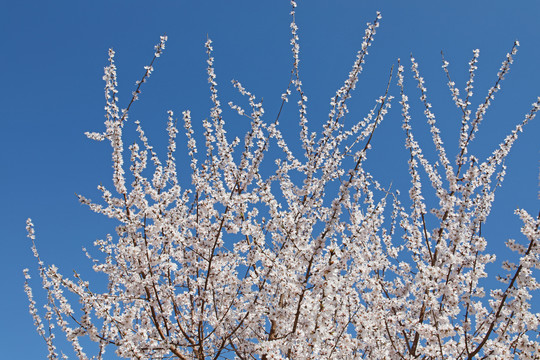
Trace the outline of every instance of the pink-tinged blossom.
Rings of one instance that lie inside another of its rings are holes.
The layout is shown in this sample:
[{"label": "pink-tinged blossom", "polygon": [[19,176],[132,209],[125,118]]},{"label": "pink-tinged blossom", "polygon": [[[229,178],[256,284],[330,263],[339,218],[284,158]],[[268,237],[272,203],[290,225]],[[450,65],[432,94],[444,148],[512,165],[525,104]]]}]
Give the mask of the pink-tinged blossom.
[{"label": "pink-tinged blossom", "polygon": [[[496,260],[481,229],[491,210],[496,191],[507,171],[504,162],[520,133],[540,109],[540,97],[523,119],[486,160],[470,154],[470,145],[517,52],[518,41],[503,62],[496,81],[473,115],[471,108],[479,51],[475,49],[469,64],[469,77],[462,92],[451,79],[448,61],[442,58],[451,98],[461,112],[458,154],[455,165],[450,161],[437,124],[437,111],[429,101],[417,59],[411,58],[411,73],[438,158],[431,163],[416,139],[404,67],[398,60],[397,81],[410,179],[410,190],[405,194],[381,185],[365,165],[380,124],[391,110],[394,68],[390,73],[385,91],[377,97],[370,111],[347,124],[347,102],[356,88],[382,15],[369,25],[347,78],[330,101],[330,113],[320,132],[309,131],[307,96],[301,82],[299,32],[295,17],[297,4],[291,0],[291,78],[281,97],[281,106],[269,122],[262,101],[238,81],[231,82],[242,98],[239,104],[228,102],[235,114],[251,122],[243,139],[229,137],[221,105],[211,39],[205,41],[207,74],[211,104],[209,117],[202,121],[203,135],[196,138],[191,111],[183,110],[182,116],[189,169],[176,169],[177,117],[168,110],[166,156],[160,158],[139,121],[134,122],[136,140],[125,150],[125,128],[131,106],[141,96],[141,87],[154,70],[154,61],[162,55],[167,37],[162,36],[124,111],[119,108],[114,51],[109,50],[109,62],[105,69],[105,132],[86,133],[90,139],[111,141],[114,184],[110,188],[100,185],[101,200],[95,202],[81,195],[79,202],[117,222],[116,232],[94,242],[98,254],[84,249],[95,271],[107,278],[107,287],[96,287],[78,273],[65,277],[54,265],[46,266],[37,251],[33,223],[27,220],[27,230],[46,297],[44,312],[39,310],[30,285],[30,272],[24,269],[25,288],[34,325],[47,346],[49,359],[68,358],[54,347],[55,328],[64,333],[78,359],[103,359],[108,351],[129,359],[359,359],[475,359],[538,359],[540,315],[531,311],[534,294],[540,287],[536,277],[540,264],[540,219],[523,209],[515,211],[523,223],[521,239],[508,240],[507,248],[515,253],[514,260],[503,259],[500,286],[485,287],[488,265]],[[279,125],[283,107],[296,104],[302,157],[297,155],[285,140]],[[437,198],[432,204],[426,200],[428,192]],[[180,175],[192,180],[181,187]],[[84,349],[88,340],[98,345]]]}]

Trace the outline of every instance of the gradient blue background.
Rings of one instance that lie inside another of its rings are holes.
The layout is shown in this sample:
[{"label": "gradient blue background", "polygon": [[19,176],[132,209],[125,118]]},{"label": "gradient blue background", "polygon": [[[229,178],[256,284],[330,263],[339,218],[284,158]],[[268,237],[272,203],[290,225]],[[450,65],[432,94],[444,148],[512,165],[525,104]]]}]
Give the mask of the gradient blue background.
[{"label": "gradient blue background", "polygon": [[[35,332],[23,288],[22,268],[36,269],[25,232],[25,219],[30,216],[36,225],[38,244],[43,259],[60,267],[68,276],[73,268],[89,274],[90,263],[79,249],[113,231],[115,223],[80,206],[74,192],[97,199],[97,184],[111,185],[110,145],[87,140],[84,131],[103,131],[104,100],[102,75],[109,46],[116,50],[121,105],[125,106],[162,33],[170,37],[164,55],[155,65],[155,72],[142,90],[141,100],[135,104],[129,120],[141,119],[151,142],[164,154],[166,110],[173,109],[180,118],[182,110],[191,109],[196,130],[201,130],[200,121],[209,116],[210,101],[206,79],[204,43],[207,35],[214,41],[218,87],[223,104],[238,98],[229,81],[236,78],[264,101],[269,122],[277,112],[280,95],[288,84],[291,63],[288,1],[90,1],[21,1],[4,1],[0,6],[0,67],[2,71],[0,93],[1,214],[2,240],[0,263],[3,280],[0,301],[0,357],[7,359],[45,359],[45,345]],[[401,57],[409,68],[409,53],[415,53],[450,154],[454,157],[461,113],[453,106],[441,67],[440,50],[444,50],[457,85],[462,89],[467,78],[467,64],[474,48],[481,48],[473,105],[477,105],[494,82],[501,62],[516,38],[522,43],[517,59],[487,115],[472,150],[484,159],[522,118],[540,93],[540,1],[484,1],[310,1],[299,1],[297,20],[301,41],[301,72],[308,101],[308,114],[314,131],[327,119],[329,99],[346,78],[364,33],[365,23],[373,20],[378,9],[384,16],[357,89],[350,103],[350,119],[361,119],[384,89],[390,67]],[[505,239],[518,236],[520,222],[512,212],[520,206],[537,215],[540,118],[527,127],[507,160],[508,176],[498,192],[492,214],[484,228],[491,249],[502,258],[506,257]],[[397,101],[376,135],[368,162],[369,169],[385,186],[391,182],[406,195],[409,187],[400,111]],[[414,83],[407,72],[407,87],[413,108],[415,133],[427,150],[431,146]],[[299,139],[295,107],[290,102],[280,123],[290,143]],[[241,134],[248,124],[228,111],[224,112],[232,134]],[[180,133],[178,151],[179,167],[184,165],[184,138]],[[35,299],[42,300],[38,278],[34,276]],[[390,92],[399,96],[395,81]]]}]

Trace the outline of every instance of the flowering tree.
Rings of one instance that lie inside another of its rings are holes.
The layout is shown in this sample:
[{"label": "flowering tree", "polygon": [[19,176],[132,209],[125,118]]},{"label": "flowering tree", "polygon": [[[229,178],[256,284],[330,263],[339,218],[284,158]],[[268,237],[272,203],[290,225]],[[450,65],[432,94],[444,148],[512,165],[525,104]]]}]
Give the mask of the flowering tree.
[{"label": "flowering tree", "polygon": [[[523,241],[508,240],[507,246],[519,255],[518,263],[504,262],[505,276],[500,278],[500,288],[483,289],[486,265],[496,259],[487,250],[481,227],[489,214],[496,190],[505,175],[504,160],[522,129],[540,109],[540,97],[522,121],[488,158],[482,161],[469,154],[470,145],[517,52],[517,41],[503,62],[495,83],[473,113],[471,100],[479,51],[475,50],[469,65],[469,79],[462,95],[451,79],[448,61],[442,60],[453,100],[462,113],[458,155],[454,162],[447,157],[415,58],[409,59],[439,159],[436,163],[429,162],[414,138],[404,80],[404,66],[398,63],[397,78],[411,181],[408,201],[403,206],[401,193],[382,187],[364,167],[372,138],[394,100],[388,86],[366,117],[351,126],[345,124],[346,108],[379,25],[380,13],[368,27],[348,78],[331,100],[329,115],[321,133],[309,132],[306,100],[299,74],[299,47],[293,0],[292,5],[292,78],[282,98],[282,108],[290,98],[297,96],[302,158],[289,149],[278,127],[280,115],[266,123],[262,102],[235,80],[233,85],[246,99],[247,109],[237,104],[228,103],[240,116],[249,118],[251,126],[243,141],[227,137],[214,73],[211,40],[206,41],[208,78],[213,105],[210,120],[204,120],[204,154],[200,155],[189,110],[182,114],[191,166],[191,187],[181,188],[175,163],[177,126],[173,111],[169,111],[167,159],[160,160],[137,121],[138,140],[125,151],[122,134],[130,109],[153,70],[153,63],[162,54],[167,38],[163,35],[126,109],[119,110],[114,51],[109,49],[109,63],[105,70],[106,117],[104,133],[86,133],[93,140],[111,142],[114,190],[99,186],[104,198],[99,204],[79,195],[80,201],[94,211],[117,220],[116,235],[94,242],[102,255],[93,259],[93,269],[109,278],[106,292],[98,292],[76,272],[73,279],[63,276],[56,267],[43,265],[37,250],[32,222],[28,219],[27,228],[47,296],[44,316],[39,315],[28,280],[25,285],[36,329],[48,345],[48,359],[59,358],[54,343],[53,322],[63,331],[79,359],[88,359],[79,338],[84,336],[96,344],[94,358],[103,359],[106,350],[113,349],[119,357],[138,359],[231,359],[413,359],[540,358],[539,326],[540,315],[530,312],[531,292],[539,288],[534,273],[539,267],[540,218],[521,210],[516,211],[523,221]],[[429,207],[423,196],[423,184],[431,185],[439,202]],[[264,159],[269,151],[276,157],[274,165]],[[69,298],[73,296],[81,303],[75,310]],[[130,156],[129,175],[123,160]]]}]

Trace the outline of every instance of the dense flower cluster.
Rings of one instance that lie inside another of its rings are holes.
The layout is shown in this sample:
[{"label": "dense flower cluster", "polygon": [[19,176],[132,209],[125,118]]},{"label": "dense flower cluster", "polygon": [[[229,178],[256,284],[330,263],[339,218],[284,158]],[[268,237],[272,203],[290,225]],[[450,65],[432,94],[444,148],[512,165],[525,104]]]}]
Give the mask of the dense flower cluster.
[{"label": "dense flower cluster", "polygon": [[[28,219],[27,228],[47,296],[44,316],[39,315],[25,269],[25,287],[36,329],[48,345],[48,359],[58,359],[52,330],[54,321],[66,336],[79,360],[89,358],[78,339],[85,336],[97,344],[95,358],[102,359],[111,348],[120,357],[135,359],[357,359],[476,359],[540,359],[539,314],[531,313],[532,292],[540,287],[533,273],[539,268],[540,219],[521,209],[516,211],[522,220],[524,241],[508,240],[508,248],[518,254],[518,263],[505,262],[501,288],[483,289],[481,280],[486,277],[486,265],[496,258],[487,252],[481,228],[491,210],[495,190],[505,175],[504,160],[522,128],[540,111],[540,97],[524,119],[484,162],[469,153],[470,144],[516,54],[518,42],[504,60],[496,82],[474,113],[470,106],[479,51],[474,50],[463,98],[450,76],[448,61],[442,60],[453,102],[463,112],[458,154],[454,162],[448,158],[416,59],[411,57],[411,67],[439,160],[434,164],[425,157],[413,134],[402,64],[398,63],[397,78],[411,179],[410,206],[403,206],[400,193],[383,188],[364,167],[375,131],[390,109],[392,73],[387,87],[366,117],[351,126],[346,126],[347,100],[351,97],[381,18],[380,13],[368,27],[349,76],[330,102],[330,113],[321,133],[308,131],[307,99],[300,81],[298,28],[294,19],[296,4],[292,1],[292,67],[290,84],[282,96],[282,107],[296,93],[298,99],[300,134],[304,157],[298,159],[286,144],[279,129],[279,117],[266,123],[263,104],[237,80],[232,84],[247,100],[248,107],[228,103],[239,115],[250,118],[251,126],[243,140],[228,138],[218,95],[211,39],[206,40],[208,80],[213,104],[209,119],[204,121],[204,154],[200,155],[189,110],[182,113],[191,170],[191,187],[181,188],[175,162],[177,126],[173,111],[169,111],[167,160],[161,162],[138,121],[136,127],[139,140],[126,150],[123,144],[123,131],[131,104],[139,98],[140,88],[152,73],[154,60],[162,54],[167,38],[163,36],[126,109],[119,110],[114,50],[109,50],[109,64],[105,69],[106,120],[104,133],[87,133],[90,139],[111,142],[114,192],[101,185],[102,202],[96,203],[80,195],[79,200],[96,212],[119,221],[116,233],[94,243],[104,256],[93,260],[94,271],[107,275],[108,291],[98,292],[76,272],[74,280],[62,275],[55,266],[46,266],[38,256],[32,222]],[[274,172],[269,176],[262,175],[266,155],[271,147],[276,156]],[[429,207],[423,196],[425,184],[432,186],[439,203]],[[75,310],[65,292],[74,294],[80,302]],[[131,159],[128,177],[123,157]],[[425,171],[428,181],[420,177]]]}]

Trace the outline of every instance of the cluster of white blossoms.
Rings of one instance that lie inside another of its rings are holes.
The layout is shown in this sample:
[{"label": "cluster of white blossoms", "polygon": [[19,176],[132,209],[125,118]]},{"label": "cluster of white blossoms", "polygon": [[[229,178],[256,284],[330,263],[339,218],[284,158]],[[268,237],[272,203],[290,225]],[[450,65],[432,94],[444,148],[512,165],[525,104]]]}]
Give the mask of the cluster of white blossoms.
[{"label": "cluster of white blossoms", "polygon": [[[540,109],[540,97],[525,118],[484,162],[468,153],[469,146],[517,52],[517,41],[504,61],[496,81],[474,113],[470,106],[479,52],[474,50],[463,98],[450,77],[448,61],[442,60],[453,100],[463,114],[458,153],[455,163],[448,158],[416,59],[411,58],[412,75],[416,81],[438,158],[437,163],[428,161],[414,137],[404,81],[404,66],[398,64],[397,77],[411,180],[409,199],[403,202],[399,192],[383,188],[364,167],[375,131],[390,109],[392,73],[385,93],[376,99],[373,109],[357,123],[346,125],[347,100],[351,97],[382,16],[369,25],[349,76],[331,100],[329,115],[321,133],[309,132],[307,103],[299,73],[299,41],[293,0],[291,26],[293,63],[290,82],[282,97],[282,106],[296,94],[303,156],[298,158],[286,143],[279,129],[280,115],[266,123],[262,102],[235,80],[232,85],[247,99],[245,107],[228,103],[241,116],[249,118],[251,125],[243,140],[228,138],[218,95],[211,41],[206,41],[208,78],[213,106],[208,120],[203,120],[205,151],[200,154],[189,110],[182,113],[190,160],[191,186],[182,188],[175,163],[177,126],[173,111],[169,111],[167,160],[162,163],[137,121],[138,141],[124,150],[123,131],[131,104],[140,97],[140,87],[152,73],[154,60],[164,52],[166,37],[162,37],[152,60],[125,110],[118,108],[116,69],[113,50],[109,50],[109,65],[105,68],[106,120],[104,133],[87,133],[90,139],[111,142],[114,191],[100,185],[103,196],[99,203],[79,197],[92,210],[118,221],[116,233],[94,243],[102,255],[93,259],[93,269],[108,278],[107,292],[99,292],[76,272],[73,279],[63,276],[55,266],[46,266],[38,256],[32,222],[28,219],[27,228],[47,296],[44,315],[40,317],[28,281],[30,277],[27,269],[25,288],[30,301],[30,311],[38,331],[48,344],[48,359],[58,359],[53,330],[55,322],[71,344],[78,359],[106,359],[106,351],[131,359],[418,359],[540,359],[539,314],[530,312],[533,293],[539,286],[534,274],[539,267],[540,218],[519,209],[524,239],[506,243],[520,261],[503,263],[507,276],[500,277],[500,288],[484,289],[482,279],[487,278],[486,265],[496,258],[487,251],[481,227],[490,213],[495,190],[505,175],[504,160],[522,128]],[[423,185],[431,185],[439,203],[428,205],[423,196]],[[91,357],[80,342],[81,336],[96,343]],[[268,165],[264,156],[271,151],[276,163]],[[127,179],[124,158],[130,159]],[[79,300],[76,306],[67,299],[73,296]]]}]

